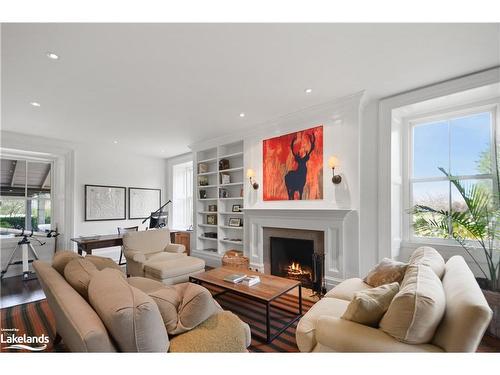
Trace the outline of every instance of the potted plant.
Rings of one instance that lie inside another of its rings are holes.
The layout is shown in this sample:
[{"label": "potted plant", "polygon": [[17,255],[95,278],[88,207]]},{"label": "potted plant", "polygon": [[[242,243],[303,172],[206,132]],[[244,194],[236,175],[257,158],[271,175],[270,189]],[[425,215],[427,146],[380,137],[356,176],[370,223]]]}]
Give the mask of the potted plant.
[{"label": "potted plant", "polygon": [[488,302],[493,311],[493,318],[488,331],[493,336],[500,337],[500,249],[499,245],[500,231],[498,224],[500,217],[498,168],[496,168],[496,182],[492,193],[479,184],[464,184],[450,174],[443,168],[439,168],[455,187],[465,202],[465,207],[461,210],[450,210],[436,209],[423,205],[417,205],[413,207],[412,211],[415,216],[414,225],[415,232],[419,234],[436,236],[454,239],[467,252],[485,278],[477,278],[479,283]]}]

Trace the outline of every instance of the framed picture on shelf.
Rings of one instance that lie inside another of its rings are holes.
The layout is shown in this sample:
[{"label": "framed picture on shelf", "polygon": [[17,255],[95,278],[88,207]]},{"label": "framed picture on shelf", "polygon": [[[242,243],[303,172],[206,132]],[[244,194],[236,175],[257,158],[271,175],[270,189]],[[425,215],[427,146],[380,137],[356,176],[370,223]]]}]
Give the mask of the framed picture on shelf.
[{"label": "framed picture on shelf", "polygon": [[230,169],[229,159],[222,159],[220,160],[219,161],[219,169],[220,171]]},{"label": "framed picture on shelf", "polygon": [[126,187],[98,185],[85,185],[84,188],[85,221],[126,220]]},{"label": "framed picture on shelf", "polygon": [[217,215],[211,214],[209,215],[207,215],[207,224],[212,225],[217,225]]},{"label": "framed picture on shelf", "polygon": [[225,173],[221,173],[221,184],[227,184],[231,183],[231,177],[230,175]]},{"label": "framed picture on shelf", "polygon": [[129,219],[142,219],[147,218],[150,214],[158,209],[161,205],[161,189],[149,188],[142,188],[128,187],[128,199],[129,203],[128,208],[129,213],[128,214]]},{"label": "framed picture on shelf", "polygon": [[198,166],[198,173],[207,173],[209,171],[208,164],[203,163],[199,163]]},{"label": "framed picture on shelf", "polygon": [[200,199],[206,199],[207,197],[207,191],[205,190],[199,190],[199,195]]},{"label": "framed picture on shelf", "polygon": [[211,212],[217,212],[217,205],[209,205],[208,207],[208,211]]},{"label": "framed picture on shelf", "polygon": [[225,189],[220,189],[219,192],[219,197],[222,198],[228,198],[229,196],[229,194],[227,190]]},{"label": "framed picture on shelf", "polygon": [[233,227],[241,227],[242,225],[242,219],[240,218],[230,218],[228,224],[228,226]]},{"label": "framed picture on shelf", "polygon": [[241,212],[241,210],[242,206],[239,204],[234,204],[232,207],[232,212]]}]

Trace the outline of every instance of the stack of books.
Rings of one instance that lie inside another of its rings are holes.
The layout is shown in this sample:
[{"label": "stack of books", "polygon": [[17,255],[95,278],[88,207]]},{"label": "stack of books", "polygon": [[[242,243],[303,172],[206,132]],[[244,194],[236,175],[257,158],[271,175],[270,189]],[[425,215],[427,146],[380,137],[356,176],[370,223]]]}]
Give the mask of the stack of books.
[{"label": "stack of books", "polygon": [[253,276],[255,275],[248,276],[244,274],[230,274],[224,278],[225,281],[230,282],[236,284],[240,283],[244,285],[251,286],[259,283],[260,281],[260,277],[258,276]]}]

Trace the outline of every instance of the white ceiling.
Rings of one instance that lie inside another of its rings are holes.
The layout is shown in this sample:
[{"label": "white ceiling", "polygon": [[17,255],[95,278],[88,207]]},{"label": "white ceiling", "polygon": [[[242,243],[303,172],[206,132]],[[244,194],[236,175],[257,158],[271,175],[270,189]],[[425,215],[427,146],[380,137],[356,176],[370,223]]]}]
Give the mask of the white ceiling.
[{"label": "white ceiling", "polygon": [[[188,151],[188,144],[251,126],[288,113],[362,90],[372,97],[382,97],[500,64],[499,24],[139,24],[3,24],[2,29],[2,129],[84,143],[97,143],[152,156],[167,157]],[[57,62],[45,56],[49,50],[61,56]],[[313,94],[305,95],[304,88],[313,88]],[[39,108],[29,105],[34,101],[42,103]],[[239,117],[240,112],[246,112],[244,119]]]}]

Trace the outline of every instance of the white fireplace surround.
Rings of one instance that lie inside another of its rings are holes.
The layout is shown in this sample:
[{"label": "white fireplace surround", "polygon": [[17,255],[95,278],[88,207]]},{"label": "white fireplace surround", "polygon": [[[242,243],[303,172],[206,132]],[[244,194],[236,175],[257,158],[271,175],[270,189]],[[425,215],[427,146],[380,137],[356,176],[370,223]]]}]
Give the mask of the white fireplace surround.
[{"label": "white fireplace surround", "polygon": [[264,272],[264,247],[263,240],[264,228],[280,228],[324,231],[325,268],[325,278],[327,289],[331,288],[347,277],[357,275],[359,262],[357,253],[356,234],[356,212],[352,210],[332,209],[280,209],[248,208],[244,210],[245,240],[245,255],[249,257],[251,268]]}]

